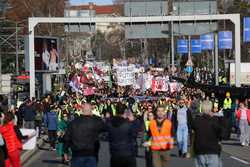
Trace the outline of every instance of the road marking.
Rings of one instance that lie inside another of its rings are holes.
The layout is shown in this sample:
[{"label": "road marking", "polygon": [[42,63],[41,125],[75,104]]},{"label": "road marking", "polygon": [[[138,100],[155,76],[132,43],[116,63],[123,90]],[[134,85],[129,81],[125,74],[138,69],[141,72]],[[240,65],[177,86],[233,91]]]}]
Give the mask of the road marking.
[{"label": "road marking", "polygon": [[230,156],[230,158],[231,158],[242,163],[247,165],[250,164],[249,162],[238,158],[233,156]]}]

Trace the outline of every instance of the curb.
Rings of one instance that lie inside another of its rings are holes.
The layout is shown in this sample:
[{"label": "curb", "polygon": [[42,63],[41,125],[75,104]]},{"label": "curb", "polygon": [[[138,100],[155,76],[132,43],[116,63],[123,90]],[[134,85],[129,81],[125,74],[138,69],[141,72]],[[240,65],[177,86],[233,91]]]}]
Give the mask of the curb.
[{"label": "curb", "polygon": [[44,142],[45,136],[41,137],[40,139],[38,139],[36,148],[35,149],[26,151],[21,154],[21,161],[22,165],[26,163],[39,149],[37,146],[40,146],[44,144]]}]

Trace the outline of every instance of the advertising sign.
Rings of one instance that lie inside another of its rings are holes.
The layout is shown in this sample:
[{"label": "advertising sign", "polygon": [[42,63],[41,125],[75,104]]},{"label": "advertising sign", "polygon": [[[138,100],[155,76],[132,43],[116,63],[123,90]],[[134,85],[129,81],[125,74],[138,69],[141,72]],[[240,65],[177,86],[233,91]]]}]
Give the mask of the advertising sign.
[{"label": "advertising sign", "polygon": [[59,68],[59,58],[60,58],[58,50],[58,38],[48,37],[35,37],[35,64],[36,70],[40,70],[57,71]]}]

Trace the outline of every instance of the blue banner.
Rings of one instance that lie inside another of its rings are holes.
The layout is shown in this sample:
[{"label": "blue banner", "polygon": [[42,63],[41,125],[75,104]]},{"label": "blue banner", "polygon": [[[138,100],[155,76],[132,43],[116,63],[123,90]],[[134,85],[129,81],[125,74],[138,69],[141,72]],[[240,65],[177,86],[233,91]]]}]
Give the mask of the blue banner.
[{"label": "blue banner", "polygon": [[201,48],[203,50],[213,50],[214,48],[214,34],[212,33],[208,33],[210,34],[205,34],[200,36]]},{"label": "blue banner", "polygon": [[218,41],[219,49],[232,49],[232,32],[230,31],[221,31],[220,33],[219,31],[218,37]]},{"label": "blue banner", "polygon": [[182,39],[181,40],[177,40],[177,53],[188,53],[188,40]]},{"label": "blue banner", "polygon": [[243,27],[244,25],[243,30],[243,41],[246,42],[250,42],[250,17],[245,17],[244,19],[244,23]]},{"label": "blue banner", "polygon": [[200,39],[192,39],[191,42],[191,49],[192,53],[201,53],[201,44]]}]

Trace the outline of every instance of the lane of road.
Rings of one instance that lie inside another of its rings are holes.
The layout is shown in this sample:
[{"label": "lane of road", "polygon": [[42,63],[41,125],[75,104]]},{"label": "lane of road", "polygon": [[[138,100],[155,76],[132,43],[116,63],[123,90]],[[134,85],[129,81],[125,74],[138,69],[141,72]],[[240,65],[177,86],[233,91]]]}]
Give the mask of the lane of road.
[{"label": "lane of road", "polygon": [[[48,151],[48,145],[44,144],[42,149],[41,149],[28,160],[23,166],[26,167],[64,167],[68,166],[66,165],[61,164],[61,158],[56,156],[56,153],[52,151]],[[223,164],[224,167],[249,167],[249,162],[243,160],[237,157],[235,157],[223,152],[222,156]],[[172,151],[171,152],[171,158],[169,166],[177,167],[181,166],[190,167],[194,167],[194,163],[192,158],[188,159],[185,159],[177,157],[177,151],[176,149]],[[98,166],[99,167],[109,167],[109,161],[110,157],[109,154],[108,143],[104,142],[101,145],[100,156],[99,154],[100,160]],[[145,167],[144,155],[143,152],[144,151],[141,147],[139,150],[139,156],[137,159],[137,166],[140,167]]]}]

